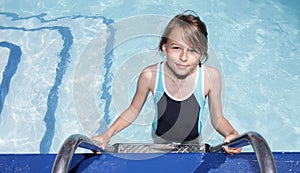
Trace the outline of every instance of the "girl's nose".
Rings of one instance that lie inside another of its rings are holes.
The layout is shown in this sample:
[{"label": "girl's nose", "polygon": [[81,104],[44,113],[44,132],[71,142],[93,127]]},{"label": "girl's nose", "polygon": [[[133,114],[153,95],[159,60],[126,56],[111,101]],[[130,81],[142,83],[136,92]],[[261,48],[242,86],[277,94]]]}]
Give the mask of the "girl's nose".
[{"label": "girl's nose", "polygon": [[182,51],[179,58],[181,61],[187,61],[188,55],[188,51],[186,50],[182,50]]}]

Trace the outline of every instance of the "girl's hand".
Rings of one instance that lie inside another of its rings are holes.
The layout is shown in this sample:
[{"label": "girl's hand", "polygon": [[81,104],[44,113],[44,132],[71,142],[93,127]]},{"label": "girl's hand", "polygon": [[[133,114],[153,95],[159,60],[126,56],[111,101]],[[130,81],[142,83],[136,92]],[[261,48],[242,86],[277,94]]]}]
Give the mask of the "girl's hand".
[{"label": "girl's hand", "polygon": [[[105,134],[102,134],[92,137],[92,140],[94,140],[99,148],[103,149],[103,150],[105,149],[107,145],[110,140],[111,137],[108,135],[104,133]],[[97,154],[101,154],[102,153],[98,151],[94,152]]]},{"label": "girl's hand", "polygon": [[[242,149],[243,148],[230,148],[227,144],[226,146],[222,146],[223,150],[227,153],[231,155],[241,153]],[[233,139],[233,138],[239,136],[236,134],[231,134],[233,135],[229,135],[225,137],[224,142],[226,143],[230,143],[230,140]]]}]

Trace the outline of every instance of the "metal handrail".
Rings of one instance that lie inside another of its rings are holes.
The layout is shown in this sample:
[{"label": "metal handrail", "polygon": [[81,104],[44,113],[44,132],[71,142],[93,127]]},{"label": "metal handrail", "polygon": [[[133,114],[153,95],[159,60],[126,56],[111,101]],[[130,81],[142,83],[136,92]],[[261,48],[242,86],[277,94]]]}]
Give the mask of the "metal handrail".
[{"label": "metal handrail", "polygon": [[249,143],[250,143],[256,155],[259,164],[260,170],[261,173],[277,173],[277,170],[273,155],[267,143],[263,137],[259,134],[256,132],[248,132],[246,133],[241,135],[231,140],[230,143],[223,143],[214,147],[211,147],[210,151],[213,152],[218,152],[222,150],[222,146],[228,145],[228,146],[233,148],[237,148],[249,145]]},{"label": "metal handrail", "polygon": [[[217,152],[222,151],[222,146],[227,145],[234,148],[247,146],[250,143],[257,157],[261,173],[277,173],[277,171],[273,155],[266,141],[262,136],[255,132],[248,132],[233,139],[228,143],[223,143],[216,146],[210,148],[210,152]],[[93,151],[102,151],[91,139],[83,135],[79,134],[74,134],[67,138],[64,143],[56,157],[55,161],[52,168],[52,173],[67,173],[68,171],[71,160],[75,151],[78,147],[89,149]]]},{"label": "metal handrail", "polygon": [[67,173],[69,168],[70,163],[72,159],[73,155],[75,151],[78,147],[89,149],[93,151],[101,151],[101,149],[89,138],[83,135],[79,134],[74,134],[67,138],[64,143],[56,157],[55,161],[52,168],[52,173]]}]

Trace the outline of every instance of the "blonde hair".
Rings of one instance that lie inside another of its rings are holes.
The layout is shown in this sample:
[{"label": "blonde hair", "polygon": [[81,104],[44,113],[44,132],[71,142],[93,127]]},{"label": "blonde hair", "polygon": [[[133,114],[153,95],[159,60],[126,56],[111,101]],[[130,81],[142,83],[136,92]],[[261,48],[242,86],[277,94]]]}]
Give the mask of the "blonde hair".
[{"label": "blonde hair", "polygon": [[167,43],[170,34],[173,29],[178,27],[182,28],[182,32],[184,40],[187,43],[193,48],[200,53],[199,65],[204,64],[207,60],[208,56],[207,52],[208,48],[208,39],[207,37],[208,35],[205,23],[201,21],[199,17],[197,15],[189,14],[185,14],[187,11],[182,14],[177,15],[170,21],[161,37],[159,45],[159,50],[162,51],[162,46]]}]

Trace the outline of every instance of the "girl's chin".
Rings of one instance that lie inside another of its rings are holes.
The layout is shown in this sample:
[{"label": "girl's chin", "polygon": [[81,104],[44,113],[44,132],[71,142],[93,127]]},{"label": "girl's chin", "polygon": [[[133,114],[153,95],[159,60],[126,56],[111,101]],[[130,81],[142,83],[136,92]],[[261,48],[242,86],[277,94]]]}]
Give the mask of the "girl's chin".
[{"label": "girl's chin", "polygon": [[175,76],[180,79],[183,79],[187,77],[189,73],[185,71],[175,71]]},{"label": "girl's chin", "polygon": [[170,69],[177,78],[182,79],[187,77],[190,73],[190,71],[188,67],[184,68],[178,68],[178,66],[174,65],[173,68],[171,65],[171,67],[169,66]]}]

